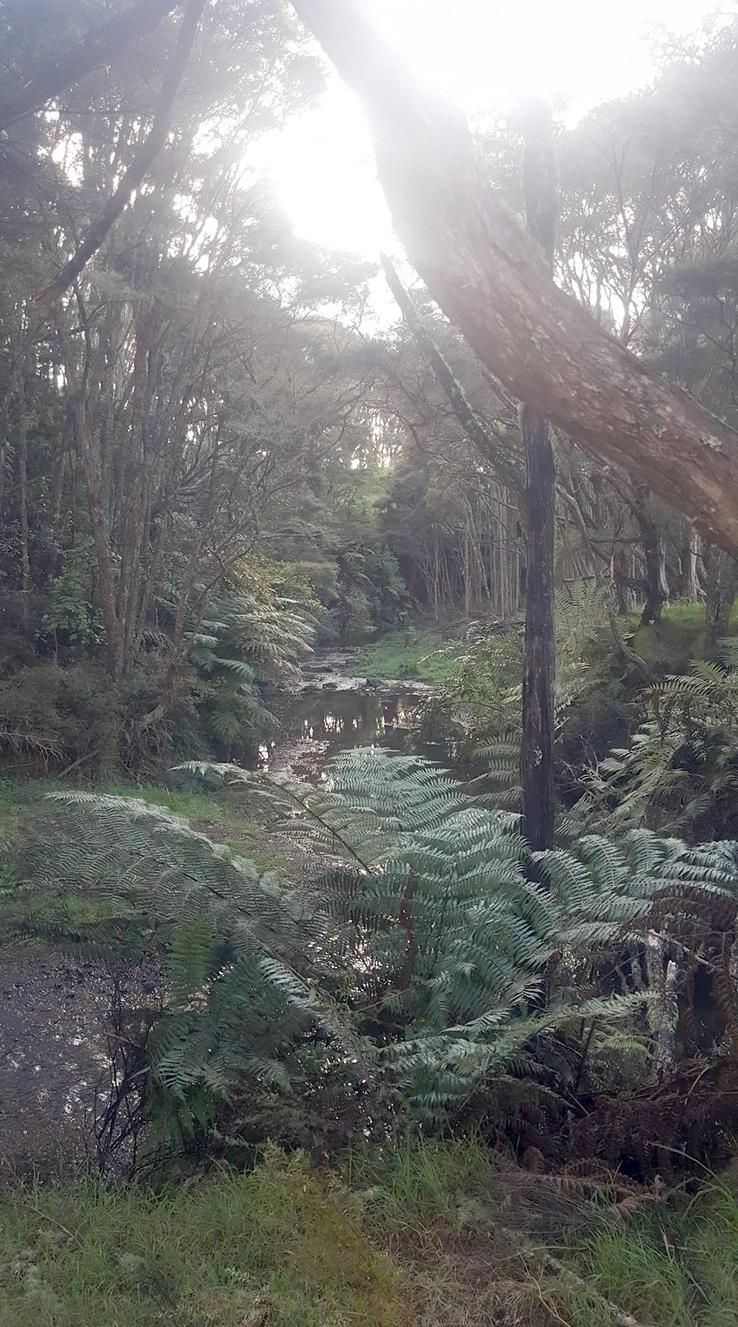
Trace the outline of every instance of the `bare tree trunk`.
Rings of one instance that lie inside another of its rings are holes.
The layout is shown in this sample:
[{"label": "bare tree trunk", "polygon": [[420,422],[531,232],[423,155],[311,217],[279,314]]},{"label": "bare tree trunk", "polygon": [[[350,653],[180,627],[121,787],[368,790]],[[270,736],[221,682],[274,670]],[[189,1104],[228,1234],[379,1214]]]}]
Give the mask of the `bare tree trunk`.
[{"label": "bare tree trunk", "polygon": [[96,554],[97,589],[105,630],[108,671],[115,680],[119,678],[119,640],[120,624],[117,615],[109,531],[100,476],[99,459],[95,451],[87,417],[85,398],[85,376],[78,377],[62,316],[55,317],[66,377],[68,398],[73,422],[78,454],[87,492],[88,508]]},{"label": "bare tree trunk", "polygon": [[693,518],[707,538],[738,552],[738,434],[688,396],[651,375],[626,348],[602,329],[581,305],[554,285],[548,264],[506,208],[492,196],[463,116],[414,80],[401,61],[379,37],[359,0],[293,0],[293,5],[364,102],[372,126],[379,173],[399,236],[431,293],[492,373],[521,400],[606,461],[623,464],[632,476]]},{"label": "bare tree trunk", "polygon": [[698,561],[700,553],[700,538],[698,533],[689,526],[680,557],[680,579],[679,590],[681,598],[697,603],[705,597],[701,586],[698,573]]},{"label": "bare tree trunk", "polygon": [[27,445],[27,405],[23,365],[19,365],[17,372],[17,405],[16,460],[20,525],[20,559],[22,606],[22,617],[24,625],[27,629],[29,620],[31,577],[29,546],[27,467],[28,454]]},{"label": "bare tree trunk", "polygon": [[720,640],[727,635],[738,588],[738,566],[736,560],[722,550],[714,547],[705,551],[707,567],[705,610],[705,629],[704,652],[707,658],[714,657],[718,652]]},{"label": "bare tree trunk", "polygon": [[644,486],[638,485],[633,505],[633,510],[640,532],[644,562],[644,579],[645,601],[641,619],[644,624],[650,624],[657,621],[664,605],[668,601],[669,595],[665,574],[663,544],[659,537],[658,528],[652,513],[648,493]]},{"label": "bare tree trunk", "polygon": [[[527,535],[526,611],[523,668],[521,770],[523,821],[528,842],[533,852],[549,848],[553,844],[555,795],[553,765],[553,745],[555,666],[554,565],[556,472],[547,419],[528,404],[522,409],[522,430],[526,456],[527,478],[525,500]],[[552,131],[549,108],[537,103],[526,108],[524,175],[526,207],[529,230],[553,264],[555,197]]]},{"label": "bare tree trunk", "polygon": [[635,598],[631,583],[633,578],[630,573],[628,553],[623,548],[616,550],[613,558],[612,569],[613,584],[618,615],[623,616],[632,611],[635,605]]}]

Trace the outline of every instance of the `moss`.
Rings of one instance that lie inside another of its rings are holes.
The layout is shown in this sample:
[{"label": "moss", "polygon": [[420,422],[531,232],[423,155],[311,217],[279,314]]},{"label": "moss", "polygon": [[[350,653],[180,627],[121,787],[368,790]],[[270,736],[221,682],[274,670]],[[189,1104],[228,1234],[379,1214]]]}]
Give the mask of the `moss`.
[{"label": "moss", "polygon": [[[628,620],[634,628],[633,649],[653,667],[663,671],[684,672],[692,660],[704,658],[705,614],[704,605],[685,601],[680,601],[665,608],[659,620],[655,624],[644,625],[640,623],[639,614],[632,614]],[[738,605],[732,617],[729,635],[738,635]]]}]

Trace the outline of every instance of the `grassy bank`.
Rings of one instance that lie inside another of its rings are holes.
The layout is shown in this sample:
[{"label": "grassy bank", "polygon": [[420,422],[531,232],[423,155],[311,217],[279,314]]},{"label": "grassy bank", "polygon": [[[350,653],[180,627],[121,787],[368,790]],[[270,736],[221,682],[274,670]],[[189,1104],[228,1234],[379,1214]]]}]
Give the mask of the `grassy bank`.
[{"label": "grassy bank", "polygon": [[411,627],[403,631],[389,633],[377,642],[364,646],[356,655],[353,666],[357,674],[380,680],[417,680],[435,684],[443,683],[456,674],[459,659],[468,647],[465,643],[428,628]]},{"label": "grassy bank", "polygon": [[112,1190],[93,1182],[74,1188],[19,1188],[0,1201],[0,1324],[4,1327],[80,1327],[104,1321],[110,1327],[335,1327],[551,1327],[605,1327],[619,1320],[607,1303],[646,1327],[735,1327],[738,1265],[738,1201],[730,1188],[715,1183],[676,1207],[643,1201],[643,1214],[626,1220],[592,1217],[592,1231],[545,1241],[513,1227],[502,1174],[479,1144],[447,1142],[348,1160],[341,1173],[314,1170],[303,1160],[269,1153],[252,1174],[225,1172],[155,1194],[140,1189]]},{"label": "grassy bank", "polygon": [[0,1204],[1,1327],[135,1327],[289,1327],[403,1327],[412,1320],[398,1270],[390,1257],[372,1245],[363,1232],[354,1201],[347,1190],[313,1174],[303,1164],[272,1159],[250,1175],[225,1174],[155,1196],[133,1189],[117,1192],[93,1183],[74,1191],[52,1188],[21,1191]]},{"label": "grassy bank", "polygon": [[[640,624],[640,614],[634,613],[626,620],[634,632],[633,649],[653,667],[676,671],[685,671],[692,660],[704,658],[705,652],[705,605],[684,601],[679,601],[666,607],[656,623],[646,625]],[[729,638],[738,635],[738,605],[734,611],[728,632]]]}]

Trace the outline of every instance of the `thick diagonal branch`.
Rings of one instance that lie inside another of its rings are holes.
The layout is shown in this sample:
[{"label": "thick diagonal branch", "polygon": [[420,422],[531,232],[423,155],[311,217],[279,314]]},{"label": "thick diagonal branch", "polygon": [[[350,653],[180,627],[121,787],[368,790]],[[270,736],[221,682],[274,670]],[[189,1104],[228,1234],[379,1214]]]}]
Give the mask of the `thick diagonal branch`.
[{"label": "thick diagonal branch", "polygon": [[711,541],[738,552],[738,435],[687,395],[651,375],[627,349],[601,329],[586,310],[554,284],[542,253],[506,208],[491,193],[463,116],[414,80],[401,61],[379,37],[358,0],[293,0],[293,5],[363,101],[371,121],[379,171],[397,231],[430,292],[496,377],[522,400],[596,454],[623,467],[692,519]]},{"label": "thick diagonal branch", "polygon": [[406,323],[431,367],[457,419],[483,459],[487,463],[511,494],[522,497],[524,486],[523,475],[503,452],[510,452],[513,440],[504,432],[482,418],[471,404],[463,387],[428,328],[424,325],[411,296],[402,283],[396,270],[388,257],[383,256],[382,261],[388,284]]}]

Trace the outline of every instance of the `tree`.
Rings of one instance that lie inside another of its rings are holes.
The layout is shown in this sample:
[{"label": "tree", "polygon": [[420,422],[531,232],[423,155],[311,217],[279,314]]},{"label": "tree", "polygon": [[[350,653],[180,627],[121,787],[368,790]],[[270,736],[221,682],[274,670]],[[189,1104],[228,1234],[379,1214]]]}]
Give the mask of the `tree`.
[{"label": "tree", "polygon": [[68,89],[98,67],[111,63],[125,47],[154,30],[165,16],[177,6],[179,0],[138,0],[134,4],[96,28],[87,31],[80,43],[45,63],[31,73],[20,71],[21,85],[0,101],[0,130],[4,130]]},{"label": "tree", "polygon": [[[521,768],[522,804],[526,835],[534,852],[553,847],[555,797],[553,759],[555,681],[554,561],[555,550],[556,472],[548,419],[526,402],[522,409],[521,421],[526,460],[526,482],[525,503],[527,545],[526,606],[523,670]],[[525,139],[523,170],[527,225],[532,238],[552,266],[555,243],[556,193],[552,126],[549,108],[540,102],[529,102],[524,111]]]},{"label": "tree", "polygon": [[421,88],[380,39],[357,1],[294,0],[295,8],[365,104],[372,125],[379,172],[400,238],[435,299],[467,338],[483,362],[515,394],[601,458],[626,465],[632,474],[690,516],[707,537],[729,549],[738,549],[738,435],[685,394],[660,382],[623,346],[597,325],[588,313],[550,280],[544,260],[509,213],[490,195],[468,129],[459,113]]}]

